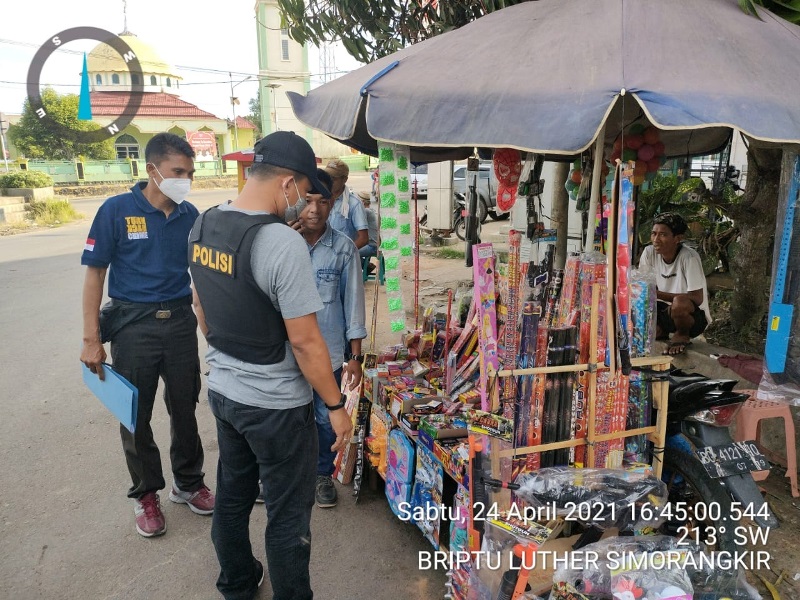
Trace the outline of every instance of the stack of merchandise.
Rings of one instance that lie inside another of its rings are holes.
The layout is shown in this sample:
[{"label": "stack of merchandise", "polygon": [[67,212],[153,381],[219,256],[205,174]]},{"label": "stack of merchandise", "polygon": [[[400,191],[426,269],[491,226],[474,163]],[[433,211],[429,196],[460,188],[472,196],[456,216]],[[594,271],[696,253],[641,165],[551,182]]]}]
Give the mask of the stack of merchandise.
[{"label": "stack of merchandise", "polygon": [[414,445],[400,430],[394,429],[389,434],[386,478],[386,496],[393,511],[396,515],[401,516],[403,503],[408,503],[411,499],[415,450]]},{"label": "stack of merchandise", "polygon": [[[527,368],[607,362],[606,303],[606,256],[598,252],[569,255],[563,270],[553,269],[550,252],[541,264],[520,265],[515,249],[518,233],[511,231],[509,265],[498,267],[499,315],[506,317],[499,350],[502,368]],[[588,423],[589,373],[575,372],[529,375],[506,378],[501,387],[503,414],[515,421],[515,446],[519,448],[586,437]],[[618,371],[613,378],[606,369],[597,373],[595,430],[599,435],[650,426],[652,395],[649,384],[636,372],[627,377]],[[632,269],[626,286],[630,289],[630,315],[627,325],[631,334],[631,356],[647,356],[651,352],[655,326],[655,289],[652,280]],[[595,467],[620,467],[624,459],[629,462],[646,462],[649,453],[645,436],[635,436],[626,442],[621,439],[595,444]],[[514,473],[561,465],[587,466],[585,445],[574,448],[532,453],[516,459]],[[590,348],[592,299],[592,288],[599,285],[597,348]],[[457,350],[470,332],[466,328],[452,350]],[[461,356],[462,366],[468,361]]]}]

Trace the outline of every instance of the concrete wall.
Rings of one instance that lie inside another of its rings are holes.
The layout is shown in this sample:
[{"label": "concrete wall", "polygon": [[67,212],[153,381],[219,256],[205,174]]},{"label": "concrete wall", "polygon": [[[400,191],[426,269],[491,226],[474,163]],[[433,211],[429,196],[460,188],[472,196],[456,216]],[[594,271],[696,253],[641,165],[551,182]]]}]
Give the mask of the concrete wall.
[{"label": "concrete wall", "polygon": [[[14,167],[26,166],[28,170],[41,171],[51,176],[56,184],[69,184],[137,181],[147,178],[144,159],[136,161],[121,160],[109,161],[83,161],[83,177],[79,177],[78,161],[28,161]],[[235,176],[237,172],[237,165],[235,161],[212,160],[214,161],[195,161],[195,178],[216,177],[227,175]],[[134,171],[133,163],[138,167],[138,171]]]}]

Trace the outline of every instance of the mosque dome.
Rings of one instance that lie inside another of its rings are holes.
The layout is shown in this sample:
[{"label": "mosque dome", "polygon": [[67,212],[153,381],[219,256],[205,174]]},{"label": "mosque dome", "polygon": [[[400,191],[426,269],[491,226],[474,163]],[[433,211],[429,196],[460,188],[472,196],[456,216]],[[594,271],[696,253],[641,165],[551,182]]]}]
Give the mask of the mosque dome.
[{"label": "mosque dome", "polygon": [[[126,31],[119,36],[131,49],[139,60],[144,80],[145,92],[164,92],[178,95],[179,82],[182,78],[174,67],[163,60],[156,50],[150,45],[142,41],[132,33]],[[119,86],[137,82],[131,82],[128,66],[123,58],[116,50],[104,43],[100,43],[91,50],[87,57],[87,68],[92,86],[94,91],[119,91]]]}]

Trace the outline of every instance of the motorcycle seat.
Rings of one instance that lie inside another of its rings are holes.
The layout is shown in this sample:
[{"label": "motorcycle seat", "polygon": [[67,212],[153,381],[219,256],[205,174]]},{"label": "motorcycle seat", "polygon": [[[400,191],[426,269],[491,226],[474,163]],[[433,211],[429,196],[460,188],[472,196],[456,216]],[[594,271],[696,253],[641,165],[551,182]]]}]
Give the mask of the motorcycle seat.
[{"label": "motorcycle seat", "polygon": [[697,402],[703,398],[706,394],[719,388],[719,381],[706,379],[699,381],[692,382],[675,389],[671,389],[669,396],[670,403],[681,404],[687,402]]}]

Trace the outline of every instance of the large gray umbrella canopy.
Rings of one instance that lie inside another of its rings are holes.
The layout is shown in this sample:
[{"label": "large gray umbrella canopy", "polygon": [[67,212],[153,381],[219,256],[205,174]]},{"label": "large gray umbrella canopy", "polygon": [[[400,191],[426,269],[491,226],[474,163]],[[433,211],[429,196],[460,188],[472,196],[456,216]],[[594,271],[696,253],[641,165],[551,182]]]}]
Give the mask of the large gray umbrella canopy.
[{"label": "large gray umbrella canopy", "polygon": [[779,143],[800,143],[800,28],[759,9],[763,21],[743,13],[733,0],[540,0],[501,9],[461,28],[401,50],[309,92],[307,96],[288,94],[296,115],[304,123],[366,153],[377,154],[377,139],[411,146],[414,161],[464,158],[476,147],[510,147],[551,155],[573,156],[590,147],[605,123],[607,144],[628,124],[643,116],[663,130],[661,137],[669,156],[711,153],[725,144],[733,126],[757,140]]}]

